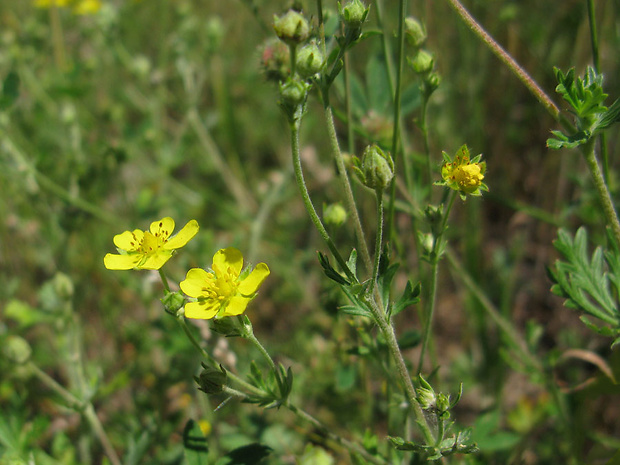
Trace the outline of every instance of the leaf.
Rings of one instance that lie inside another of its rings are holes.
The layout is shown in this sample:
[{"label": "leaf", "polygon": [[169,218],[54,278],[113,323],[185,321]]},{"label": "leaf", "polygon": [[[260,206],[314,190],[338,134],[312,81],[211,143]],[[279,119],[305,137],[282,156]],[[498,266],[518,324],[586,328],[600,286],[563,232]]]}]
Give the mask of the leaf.
[{"label": "leaf", "polygon": [[225,464],[230,465],[259,465],[267,457],[271,454],[272,450],[271,448],[265,445],[257,443],[253,443],[236,449],[227,454],[226,458],[230,460]]},{"label": "leaf", "polygon": [[391,311],[393,317],[403,311],[408,306],[418,303],[421,290],[421,283],[417,283],[415,287],[411,284],[411,281],[408,281],[405,289],[400,299],[392,306]]},{"label": "leaf", "polygon": [[19,97],[19,90],[20,82],[19,75],[14,71],[10,71],[6,77],[3,82],[2,88],[2,92],[0,95],[0,110],[5,110],[11,107]]},{"label": "leaf", "polygon": [[351,283],[347,279],[335,270],[331,265],[327,256],[320,252],[318,252],[318,256],[320,265],[321,265],[326,276],[334,281],[339,284],[344,285],[348,285]]},{"label": "leaf", "polygon": [[[558,230],[558,238],[553,243],[555,247],[563,256],[565,260],[557,260],[554,269],[549,269],[549,275],[554,284],[550,289],[553,293],[566,299],[565,306],[584,312],[612,326],[610,328],[600,328],[588,320],[582,317],[582,321],[591,329],[601,334],[615,336],[620,333],[620,311],[618,307],[617,296],[620,289],[620,259],[617,246],[612,246],[611,250],[603,251],[602,247],[597,247],[589,258],[588,251],[587,231],[583,227],[578,230],[573,239],[568,232],[562,229]],[[610,289],[610,283],[615,289],[613,295]]]},{"label": "leaf", "polygon": [[199,426],[195,421],[190,419],[186,424],[183,433],[183,442],[185,458],[188,465],[208,465],[208,450],[207,441]]}]

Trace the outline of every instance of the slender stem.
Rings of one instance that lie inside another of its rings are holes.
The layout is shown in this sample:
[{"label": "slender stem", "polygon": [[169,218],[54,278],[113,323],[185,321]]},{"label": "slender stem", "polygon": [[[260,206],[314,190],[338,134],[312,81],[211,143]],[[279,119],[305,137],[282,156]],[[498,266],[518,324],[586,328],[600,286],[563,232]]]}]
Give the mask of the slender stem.
[{"label": "slender stem", "polygon": [[595,151],[595,138],[591,138],[588,142],[582,146],[583,153],[589,168],[590,172],[607,220],[608,225],[612,228],[617,244],[620,245],[620,222],[616,213],[612,199],[598,162]]},{"label": "slender stem", "polygon": [[170,289],[167,277],[166,276],[162,269],[160,268],[158,271],[163,285],[166,292],[169,293],[170,291]]},{"label": "slender stem", "polygon": [[486,32],[463,6],[458,0],[447,0],[450,5],[465,23],[491,50],[515,75],[547,110],[556,121],[561,121],[560,110],[538,85],[516,61]]},{"label": "slender stem", "polygon": [[92,404],[89,401],[84,411],[84,415],[100,442],[106,455],[110,461],[112,465],[121,465],[121,461],[113,447],[98,417]]},{"label": "slender stem", "polygon": [[64,71],[66,62],[65,57],[64,39],[62,25],[59,12],[59,9],[56,1],[53,1],[49,9],[52,37],[54,59],[56,66],[60,71]]},{"label": "slender stem", "polygon": [[277,368],[272,358],[268,352],[256,337],[252,331],[244,336],[251,341],[258,349],[267,361],[271,369],[277,377],[278,375]]},{"label": "slender stem", "polygon": [[284,405],[292,412],[299,417],[310,423],[324,434],[329,439],[339,444],[353,453],[362,456],[368,463],[372,463],[378,465],[387,465],[390,463],[382,458],[372,455],[361,446],[346,439],[332,432],[318,420],[306,412],[287,401]]},{"label": "slender stem", "polygon": [[449,198],[447,207],[444,212],[441,225],[438,233],[434,240],[433,248],[431,252],[431,268],[429,294],[425,318],[425,326],[423,334],[422,343],[418,364],[417,373],[421,373],[425,355],[431,336],[431,331],[434,313],[436,297],[439,262],[445,247],[443,236],[446,229],[447,221],[458,191],[452,190]]},{"label": "slender stem", "polygon": [[398,343],[394,329],[392,325],[387,320],[384,313],[380,309],[375,302],[369,301],[368,303],[373,315],[375,321],[384,337],[391,356],[395,363],[396,369],[406,394],[408,402],[411,406],[415,419],[419,426],[422,432],[427,444],[434,444],[435,440],[432,432],[427,422],[422,409],[417,399],[417,394]]},{"label": "slender stem", "polygon": [[345,107],[347,122],[347,149],[350,154],[353,154],[355,150],[353,125],[352,114],[350,75],[350,54],[345,54],[343,58],[344,62],[343,74],[345,90]]},{"label": "slender stem", "polygon": [[421,112],[420,123],[419,127],[422,134],[423,144],[426,157],[428,182],[428,186],[433,184],[433,178],[432,159],[430,151],[430,146],[428,133],[427,116],[428,103],[431,96],[425,92],[423,96]]},{"label": "slender stem", "polygon": [[324,110],[332,152],[337,164],[339,177],[340,177],[345,196],[345,203],[349,212],[352,216],[355,230],[362,259],[366,268],[370,272],[372,269],[372,263],[366,242],[358,211],[356,205],[351,186],[347,173],[343,157],[339,145],[331,107],[326,106]]},{"label": "slender stem", "polygon": [[[192,344],[211,365],[219,366],[219,364],[200,344],[192,333],[188,326],[184,316],[180,315],[176,318],[186,335]],[[263,395],[263,391],[247,382],[230,371],[226,371],[227,378],[254,394]]]},{"label": "slender stem", "polygon": [[299,140],[299,129],[300,123],[298,120],[290,124],[291,130],[291,139],[293,162],[296,180],[301,193],[304,204],[309,215],[316,228],[337,261],[341,268],[354,283],[358,280],[351,271],[337,249],[318,215],[310,197],[304,178],[301,164]]},{"label": "slender stem", "polygon": [[380,262],[382,245],[383,225],[383,189],[376,189],[375,194],[376,194],[377,214],[377,226],[374,256],[374,260],[372,276],[372,281],[374,287],[378,292],[378,274]]}]

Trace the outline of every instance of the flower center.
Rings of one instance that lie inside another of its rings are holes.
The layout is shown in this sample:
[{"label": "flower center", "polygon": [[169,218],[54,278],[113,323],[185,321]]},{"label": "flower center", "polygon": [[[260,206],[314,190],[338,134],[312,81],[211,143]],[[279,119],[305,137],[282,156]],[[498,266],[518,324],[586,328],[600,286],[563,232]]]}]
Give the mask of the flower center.
[{"label": "flower center", "polygon": [[480,186],[482,181],[484,177],[481,173],[481,169],[478,163],[457,166],[452,173],[453,177],[460,187],[465,188],[469,188],[476,187]]},{"label": "flower center", "polygon": [[231,267],[229,267],[223,272],[218,266],[213,265],[214,274],[210,274],[211,279],[209,281],[207,286],[204,290],[208,294],[210,298],[216,299],[220,301],[224,301],[237,294],[237,289],[239,284],[237,280],[237,277]]}]

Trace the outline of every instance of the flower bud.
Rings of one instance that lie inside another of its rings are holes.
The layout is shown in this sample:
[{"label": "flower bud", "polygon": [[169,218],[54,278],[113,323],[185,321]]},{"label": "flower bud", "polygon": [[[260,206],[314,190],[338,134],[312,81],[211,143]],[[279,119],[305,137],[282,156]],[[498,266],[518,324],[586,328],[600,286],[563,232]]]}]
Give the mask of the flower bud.
[{"label": "flower bud", "polygon": [[208,394],[218,394],[222,392],[227,380],[227,375],[225,369],[221,366],[218,368],[208,367],[203,364],[203,370],[198,377],[193,377],[199,386],[199,389]]},{"label": "flower bud", "polygon": [[323,68],[324,62],[324,57],[317,44],[313,42],[306,45],[297,52],[296,67],[298,74],[303,78],[309,78],[320,72]]},{"label": "flower bud", "polygon": [[341,7],[339,6],[340,14],[345,26],[351,29],[359,29],[366,20],[369,10],[360,0],[349,0]]},{"label": "flower bud", "polygon": [[25,364],[30,359],[32,352],[32,350],[28,342],[24,339],[18,336],[8,336],[3,344],[2,353],[8,360],[16,364],[21,365]]},{"label": "flower bud", "polygon": [[428,409],[435,406],[437,399],[435,393],[432,389],[427,389],[421,387],[417,389],[417,395],[418,393],[417,399],[423,409]]},{"label": "flower bud", "polygon": [[281,40],[289,45],[297,45],[306,41],[310,33],[310,27],[308,22],[302,14],[294,10],[290,10],[280,17],[274,17],[274,29],[277,35]]},{"label": "flower bud", "polygon": [[274,37],[270,38],[263,45],[260,52],[260,64],[261,70],[264,74],[267,80],[277,82],[285,81],[290,74],[290,57],[289,50],[286,44]]},{"label": "flower bud", "polygon": [[413,59],[408,59],[409,63],[415,72],[419,74],[424,74],[429,72],[432,70],[434,63],[434,58],[432,54],[424,50],[420,50]]},{"label": "flower bud", "polygon": [[286,82],[280,85],[280,90],[281,104],[288,106],[297,106],[302,104],[305,102],[310,85],[296,79],[288,79]]},{"label": "flower bud", "polygon": [[160,299],[166,311],[167,312],[175,316],[179,310],[183,307],[185,303],[185,299],[183,295],[179,292],[167,292],[164,297]]},{"label": "flower bud", "polygon": [[426,41],[427,35],[425,30],[421,23],[416,19],[412,17],[407,17],[405,20],[405,36],[409,44],[416,48],[418,48]]},{"label": "flower bud", "polygon": [[389,154],[384,153],[377,145],[367,146],[364,152],[361,165],[361,169],[364,179],[364,183],[369,187],[375,189],[385,189],[390,183],[393,177],[393,171],[394,167],[393,162]]},{"label": "flower bud", "polygon": [[323,216],[326,224],[332,224],[337,227],[342,225],[347,219],[347,212],[343,206],[339,203],[333,203],[335,204],[330,204],[324,207],[323,212]]}]

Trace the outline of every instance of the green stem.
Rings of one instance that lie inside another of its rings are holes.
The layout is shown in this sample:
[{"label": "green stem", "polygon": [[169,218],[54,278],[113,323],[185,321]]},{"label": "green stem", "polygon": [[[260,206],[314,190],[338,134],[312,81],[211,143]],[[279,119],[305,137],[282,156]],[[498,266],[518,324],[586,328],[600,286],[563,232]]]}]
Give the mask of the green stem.
[{"label": "green stem", "polygon": [[420,130],[422,134],[423,143],[427,166],[428,185],[433,185],[433,178],[432,159],[430,151],[430,146],[428,134],[427,117],[427,112],[428,104],[430,96],[424,93],[423,98],[421,111],[420,124]]},{"label": "green stem", "polygon": [[299,136],[300,122],[298,120],[290,124],[291,132],[291,139],[293,162],[296,180],[301,193],[304,204],[309,215],[316,228],[335,258],[341,268],[353,282],[357,282],[357,278],[353,274],[349,268],[337,249],[318,215],[310,197],[304,178],[301,163],[300,155]]},{"label": "green stem", "polygon": [[[218,366],[220,365],[200,344],[196,339],[187,325],[184,315],[178,315],[176,318],[188,338],[192,344],[209,363],[214,366]],[[227,378],[234,382],[253,394],[264,395],[263,391],[250,384],[230,371],[226,371]]]},{"label": "green stem", "polygon": [[347,149],[350,154],[354,154],[355,150],[354,141],[354,136],[352,114],[351,94],[350,77],[350,58],[349,54],[344,54],[344,65],[343,72],[345,91],[345,109],[347,121]]},{"label": "green stem", "polygon": [[162,269],[160,268],[158,271],[163,285],[166,292],[169,293],[170,291],[170,289],[167,277],[166,276]]},{"label": "green stem", "polygon": [[427,306],[425,318],[425,326],[423,334],[422,343],[418,364],[417,373],[421,373],[425,355],[431,336],[431,331],[434,314],[436,296],[439,261],[445,247],[443,236],[446,229],[447,221],[458,191],[452,190],[449,198],[447,207],[444,212],[441,225],[438,234],[434,239],[433,248],[430,255],[431,261],[431,269],[429,291],[429,297],[427,302]]},{"label": "green stem", "polygon": [[263,356],[267,361],[272,371],[274,372],[275,376],[278,376],[278,372],[275,364],[272,358],[268,352],[256,337],[252,331],[250,331],[244,336],[248,339],[256,346]]},{"label": "green stem", "polygon": [[592,176],[594,184],[603,207],[604,212],[607,220],[608,225],[612,228],[617,244],[620,245],[620,223],[614,207],[612,199],[599,165],[595,152],[595,138],[591,137],[586,144],[582,146],[582,150]]},{"label": "green stem", "polygon": [[372,455],[361,446],[346,439],[328,430],[328,428],[315,418],[308,413],[287,401],[284,405],[293,413],[311,424],[325,435],[329,439],[337,443],[350,451],[363,457],[368,463],[372,463],[378,465],[387,465],[390,463],[382,458]]},{"label": "green stem", "polygon": [[378,276],[381,254],[383,230],[383,214],[384,210],[383,203],[383,189],[377,188],[375,192],[376,196],[377,214],[377,226],[374,256],[374,260],[372,276],[372,282],[377,293],[376,297],[380,297],[378,287]]},{"label": "green stem", "polygon": [[393,326],[388,322],[383,311],[378,306],[376,302],[372,301],[367,301],[374,319],[384,337],[391,356],[395,363],[396,369],[405,391],[406,396],[411,408],[416,421],[420,428],[427,444],[435,444],[435,440],[432,432],[427,422],[422,409],[417,399],[417,394],[398,343]]},{"label": "green stem", "polygon": [[57,69],[64,72],[66,63],[63,30],[58,7],[54,1],[49,9],[51,28],[54,59]]},{"label": "green stem", "polygon": [[[324,110],[327,124],[329,138],[332,151],[334,157],[338,168],[338,172],[344,193],[346,207],[353,220],[355,230],[362,259],[366,268],[370,272],[372,269],[372,263],[366,242],[365,237],[349,179],[347,173],[344,158],[340,149],[337,136],[332,110],[330,106],[326,106]],[[324,100],[328,101],[326,94]]]},{"label": "green stem", "polygon": [[504,63],[546,109],[556,121],[561,121],[560,110],[538,85],[516,61],[486,32],[463,6],[458,0],[447,0],[450,5],[475,35],[479,37],[490,49],[497,58]]}]

